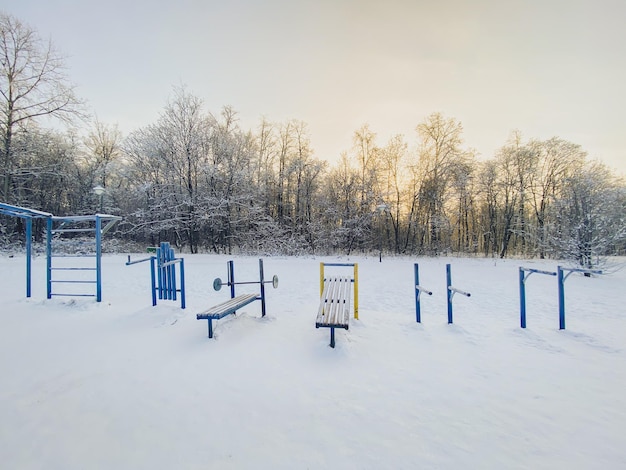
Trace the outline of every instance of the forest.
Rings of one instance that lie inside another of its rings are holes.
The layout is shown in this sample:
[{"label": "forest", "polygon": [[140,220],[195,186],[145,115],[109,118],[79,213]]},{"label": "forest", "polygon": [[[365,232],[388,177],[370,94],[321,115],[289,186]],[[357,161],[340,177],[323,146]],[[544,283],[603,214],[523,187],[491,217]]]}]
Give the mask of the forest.
[{"label": "forest", "polygon": [[[122,136],[116,124],[104,123],[89,116],[51,42],[42,41],[35,31],[12,16],[0,13],[0,134],[0,202],[63,215],[104,213],[122,216],[113,236],[118,240],[142,246],[168,241],[188,253],[210,252],[296,255],[369,253],[377,255],[473,255],[505,258],[515,256],[566,259],[586,267],[596,266],[604,257],[626,254],[626,182],[610,168],[587,155],[583,147],[555,136],[546,140],[527,138],[514,129],[493,156],[481,156],[464,142],[462,122],[434,111],[415,126],[414,136],[396,135],[386,142],[378,142],[376,132],[366,124],[354,131],[352,142],[346,142],[347,150],[336,156],[317,157],[305,122],[296,119],[278,123],[262,118],[252,130],[240,127],[237,111],[228,106],[214,112],[204,109],[202,98],[182,86],[174,88],[156,121]],[[0,216],[0,247],[23,241],[22,221]],[[52,121],[64,122],[64,128],[43,125]],[[93,191],[97,186],[105,189],[101,196]]]}]

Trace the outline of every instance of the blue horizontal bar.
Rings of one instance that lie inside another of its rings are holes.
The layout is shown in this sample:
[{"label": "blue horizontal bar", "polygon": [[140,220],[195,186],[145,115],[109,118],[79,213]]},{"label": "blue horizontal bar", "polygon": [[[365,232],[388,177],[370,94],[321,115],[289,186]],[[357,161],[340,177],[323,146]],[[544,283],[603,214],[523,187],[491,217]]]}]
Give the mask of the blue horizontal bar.
[{"label": "blue horizontal bar", "polygon": [[531,273],[537,273],[555,276],[558,274],[555,272],[547,271],[543,270],[535,269],[521,267],[520,269]]},{"label": "blue horizontal bar", "polygon": [[323,263],[324,266],[338,266],[351,267],[355,266],[355,263]]},{"label": "blue horizontal bar", "polygon": [[95,295],[93,294],[73,294],[53,293],[55,294],[51,294],[51,296],[61,296],[80,297],[95,297]]},{"label": "blue horizontal bar", "polygon": [[84,268],[78,267],[52,267],[51,270],[71,270],[90,271],[94,271],[97,269],[95,268],[90,268],[82,267]]},{"label": "blue horizontal bar", "polygon": [[49,282],[56,283],[73,283],[88,284],[88,283],[92,284],[97,282],[98,281],[79,280],[52,280]]},{"label": "blue horizontal bar", "polygon": [[565,271],[578,272],[585,273],[598,274],[602,274],[602,270],[595,270],[580,268],[567,268],[561,267],[561,270]]}]

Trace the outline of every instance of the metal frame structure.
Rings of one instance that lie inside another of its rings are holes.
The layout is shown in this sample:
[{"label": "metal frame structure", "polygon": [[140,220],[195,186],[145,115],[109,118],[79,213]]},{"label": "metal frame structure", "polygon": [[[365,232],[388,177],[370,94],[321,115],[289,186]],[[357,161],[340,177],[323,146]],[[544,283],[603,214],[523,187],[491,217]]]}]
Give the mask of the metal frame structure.
[{"label": "metal frame structure", "polygon": [[54,216],[50,213],[39,211],[32,209],[0,203],[0,214],[23,219],[26,225],[25,243],[26,255],[26,297],[31,298],[31,279],[32,257],[32,223],[34,218],[45,218],[49,219]]},{"label": "metal frame structure", "polygon": [[[52,216],[47,219],[47,235],[46,242],[47,264],[47,298],[49,299],[53,296],[69,296],[74,297],[78,296],[95,297],[97,302],[102,302],[102,236],[110,230],[122,217],[105,214],[94,214],[96,215],[72,216]],[[95,233],[93,250],[88,253],[72,254],[55,252],[55,241],[61,240],[64,235],[79,233],[89,234]],[[96,288],[95,294],[53,292],[53,284],[95,284]],[[87,267],[74,265],[70,266],[53,266],[53,258],[92,258],[96,261],[94,266]],[[53,277],[54,271],[64,271],[68,272],[87,271],[95,271],[95,279],[62,279]]]},{"label": "metal frame structure", "polygon": [[[520,308],[520,322],[521,328],[526,328],[526,304],[525,285],[526,281],[531,274],[536,273],[553,276],[557,276],[558,290],[559,316],[559,329],[565,329],[565,289],[564,284],[567,278],[574,272],[582,273],[588,276],[592,274],[602,274],[602,270],[597,270],[578,268],[565,268],[561,266],[557,266],[557,272],[519,267],[519,274]],[[567,271],[567,274],[563,274]]]},{"label": "metal frame structure", "polygon": [[[213,339],[213,320],[218,320],[230,314],[235,314],[241,308],[257,300],[261,301],[262,318],[266,316],[265,287],[265,283],[271,283],[274,288],[278,288],[278,276],[274,275],[271,281],[266,281],[264,275],[263,260],[259,258],[259,281],[247,281],[235,282],[234,269],[234,261],[230,260],[227,263],[227,281],[224,283],[221,278],[214,279],[213,284],[214,291],[219,291],[225,285],[230,287],[230,299],[217,305],[211,307],[207,310],[196,315],[197,320],[208,320],[208,337]],[[247,284],[260,284],[260,294],[241,294],[237,296],[235,292],[235,285],[244,285]]]},{"label": "metal frame structure", "polygon": [[555,272],[543,270],[519,267],[519,280],[520,302],[520,324],[521,328],[526,328],[526,301],[525,286],[526,282],[530,275],[535,273],[553,276],[558,274]]},{"label": "metal frame structure", "polygon": [[[185,298],[185,290],[184,259],[175,257],[174,251],[168,242],[161,242],[160,247],[151,247],[147,250],[156,253],[149,257],[132,261],[130,255],[128,257],[127,266],[149,261],[150,262],[152,303],[153,307],[157,305],[157,296],[159,300],[177,300],[177,293],[180,293],[181,303],[181,308],[185,309],[186,305]],[[179,265],[180,281],[180,287],[178,287],[175,265]]]},{"label": "metal frame structure", "polygon": [[[102,252],[101,248],[102,236],[112,228],[122,217],[105,214],[101,214],[78,216],[55,216],[50,213],[27,208],[0,203],[0,214],[24,219],[26,223],[26,296],[31,298],[32,242],[32,221],[36,218],[46,218],[46,242],[47,298],[50,299],[54,295],[77,296],[95,296],[99,303],[102,297],[101,256]],[[95,266],[87,268],[75,266],[65,267],[53,266],[52,259],[56,257],[68,257],[73,255],[55,253],[53,241],[61,239],[65,233],[95,233],[93,253],[76,255],[82,257],[88,256],[95,258]],[[52,289],[53,283],[92,283],[96,285],[96,294],[66,293],[53,293]],[[54,270],[74,271],[83,270],[95,271],[96,278],[92,280],[72,279],[53,279]]]}]

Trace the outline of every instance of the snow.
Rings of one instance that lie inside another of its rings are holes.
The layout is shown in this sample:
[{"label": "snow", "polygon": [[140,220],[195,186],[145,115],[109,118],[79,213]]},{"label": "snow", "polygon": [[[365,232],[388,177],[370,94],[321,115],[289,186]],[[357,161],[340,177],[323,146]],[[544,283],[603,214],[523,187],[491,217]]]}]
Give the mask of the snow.
[{"label": "snow", "polygon": [[[103,299],[61,297],[45,298],[45,257],[33,260],[33,296],[25,298],[25,257],[0,256],[0,290],[2,297],[0,339],[0,463],[6,469],[250,469],[418,469],[555,469],[626,468],[626,363],[625,270],[589,278],[573,273],[566,281],[566,330],[558,330],[557,278],[533,273],[526,283],[528,328],[520,329],[518,266],[554,271],[558,262],[524,260],[401,258],[356,257],[264,258],[265,278],[278,274],[279,289],[267,288],[267,316],[261,319],[259,302],[253,302],[236,315],[215,322],[215,339],[207,339],[207,322],[196,320],[195,314],[228,298],[228,289],[212,291],[214,277],[226,278],[226,261],[234,258],[236,280],[258,280],[258,258],[185,254],[187,309],[181,309],[179,301],[161,301],[152,308],[148,263],[125,267],[126,255],[106,255],[103,259]],[[329,348],[329,329],[314,327],[319,295],[319,262],[359,262],[359,320],[351,320],[349,331],[336,329],[336,349]],[[447,324],[445,263],[451,263],[453,285],[472,296],[454,296],[454,324]],[[415,322],[413,265],[419,262],[421,286],[434,292],[421,297],[421,324]],[[243,285],[237,293],[253,292],[255,285]]]}]

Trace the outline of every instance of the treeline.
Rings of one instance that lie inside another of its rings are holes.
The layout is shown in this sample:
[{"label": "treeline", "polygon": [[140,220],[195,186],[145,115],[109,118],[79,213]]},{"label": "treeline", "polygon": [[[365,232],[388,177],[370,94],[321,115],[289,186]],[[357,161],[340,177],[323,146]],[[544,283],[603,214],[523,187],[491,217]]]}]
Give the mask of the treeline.
[{"label": "treeline", "polygon": [[[456,119],[434,113],[416,125],[415,136],[398,135],[381,144],[367,124],[354,132],[352,145],[331,163],[315,155],[305,123],[297,120],[277,123],[262,119],[254,129],[241,129],[235,110],[225,106],[217,116],[203,109],[201,99],[182,88],[175,91],[156,122],[123,137],[117,127],[94,121],[86,138],[39,127],[38,118],[83,118],[82,105],[64,72],[62,59],[29,28],[7,14],[0,14],[0,91],[2,146],[0,150],[0,202],[43,210],[58,215],[105,213],[123,216],[114,236],[133,243],[155,245],[164,240],[190,252],[302,254],[355,253],[388,253],[418,255],[463,254],[491,256],[559,257],[587,266],[595,265],[601,257],[626,252],[626,183],[604,165],[588,159],[582,147],[555,137],[548,140],[525,139],[516,131],[489,160],[480,159],[463,141],[463,127]],[[0,241],[4,245],[23,238],[21,221],[0,217]],[[106,190],[101,197],[93,193],[97,185]],[[36,226],[36,236],[42,235],[42,227]]]},{"label": "treeline", "polygon": [[[400,134],[381,146],[367,125],[355,131],[351,149],[332,165],[316,157],[304,122],[273,123],[263,119],[254,130],[240,129],[235,111],[227,107],[217,116],[203,111],[201,99],[179,88],[156,122],[134,132],[124,139],[115,127],[96,122],[88,137],[84,140],[27,125],[13,136],[13,159],[16,163],[8,203],[64,215],[102,212],[123,216],[115,236],[150,246],[166,240],[189,252],[301,254],[310,253],[389,253],[419,255],[460,254],[568,258],[590,267],[601,256],[624,253],[626,245],[626,185],[600,162],[587,160],[585,152],[577,145],[557,138],[525,141],[515,132],[490,160],[480,160],[464,143],[460,121],[434,113],[417,126],[414,149]],[[101,199],[92,191],[98,184],[106,189]]]}]

